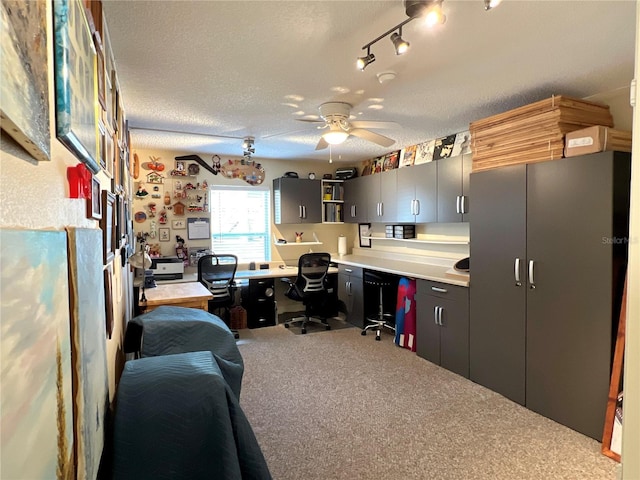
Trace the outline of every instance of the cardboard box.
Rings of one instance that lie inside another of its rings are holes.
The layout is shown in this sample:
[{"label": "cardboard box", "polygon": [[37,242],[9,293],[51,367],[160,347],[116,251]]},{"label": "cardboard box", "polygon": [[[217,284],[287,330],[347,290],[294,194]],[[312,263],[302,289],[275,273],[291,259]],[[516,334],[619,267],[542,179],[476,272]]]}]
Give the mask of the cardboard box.
[{"label": "cardboard box", "polygon": [[568,157],[613,150],[627,152],[631,152],[631,137],[632,133],[628,131],[615,130],[611,128],[598,125],[567,133],[565,139],[564,157]]}]

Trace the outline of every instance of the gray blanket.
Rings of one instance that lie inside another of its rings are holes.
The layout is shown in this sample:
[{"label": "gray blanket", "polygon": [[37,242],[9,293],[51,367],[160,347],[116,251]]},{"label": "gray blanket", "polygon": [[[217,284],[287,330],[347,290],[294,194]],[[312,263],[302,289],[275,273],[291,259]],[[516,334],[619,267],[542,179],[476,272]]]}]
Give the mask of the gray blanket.
[{"label": "gray blanket", "polygon": [[269,470],[251,427],[240,406],[237,397],[231,390],[211,354],[207,351],[177,354],[131,360],[126,363],[118,388],[114,424],[114,479],[144,480],[253,479],[272,479]]},{"label": "gray blanket", "polygon": [[219,317],[198,309],[170,306],[160,306],[152,311],[133,318],[130,323],[139,328],[127,329],[132,331],[141,332],[141,339],[137,340],[140,350],[141,357],[149,357],[199,351],[211,351],[224,377],[235,394],[239,398],[244,367],[242,358],[237,347],[235,339],[228,327]]}]

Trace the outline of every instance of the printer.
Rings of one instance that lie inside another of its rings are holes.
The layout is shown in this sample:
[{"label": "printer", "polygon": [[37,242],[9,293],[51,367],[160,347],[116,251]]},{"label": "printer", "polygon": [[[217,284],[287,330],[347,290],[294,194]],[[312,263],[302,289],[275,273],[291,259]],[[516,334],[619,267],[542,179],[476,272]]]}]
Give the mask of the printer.
[{"label": "printer", "polygon": [[183,260],[177,257],[165,257],[161,258],[156,258],[152,259],[152,264],[151,268],[154,278],[158,280],[174,280],[183,278],[184,268]]}]

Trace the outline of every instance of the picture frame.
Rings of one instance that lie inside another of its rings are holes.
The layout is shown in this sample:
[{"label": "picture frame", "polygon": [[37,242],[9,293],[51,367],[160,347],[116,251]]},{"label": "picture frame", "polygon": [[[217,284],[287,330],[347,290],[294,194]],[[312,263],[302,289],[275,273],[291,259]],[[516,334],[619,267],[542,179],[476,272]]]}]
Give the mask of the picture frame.
[{"label": "picture frame", "polygon": [[166,227],[163,227],[159,228],[159,241],[163,242],[167,242],[170,241],[170,229]]},{"label": "picture frame", "polygon": [[108,190],[102,190],[102,217],[100,223],[103,235],[103,264],[107,265],[112,261],[115,256],[115,208],[116,196]]},{"label": "picture frame", "polygon": [[106,100],[106,90],[105,65],[104,48],[100,32],[96,31],[94,34],[94,41],[96,49],[97,85],[97,93],[98,101],[103,111],[106,111],[107,107]]},{"label": "picture frame", "polygon": [[371,248],[371,239],[367,237],[369,237],[370,233],[371,223],[359,223],[358,225],[359,239],[359,243],[360,247]]},{"label": "picture frame", "polygon": [[109,263],[104,270],[104,272],[105,309],[105,325],[107,338],[111,340],[113,331],[114,323],[113,299],[112,278],[113,276],[112,263]]},{"label": "picture frame", "polygon": [[92,176],[90,193],[87,199],[87,218],[90,218],[98,220],[102,219],[101,187],[100,181],[96,176]]},{"label": "picture frame", "polygon": [[102,121],[99,121],[99,138],[100,142],[99,149],[99,159],[100,165],[103,171],[107,172],[107,140],[106,142],[107,133]]},{"label": "picture frame", "polygon": [[[3,67],[0,71],[0,127],[37,161],[51,161],[49,111],[48,63],[47,10],[46,2],[1,2],[0,7],[3,11],[2,16],[7,22],[0,31],[3,48]],[[13,99],[22,99],[17,103]]]},{"label": "picture frame", "polygon": [[180,220],[172,220],[172,228],[176,230],[182,230],[186,229],[186,220],[182,219],[178,219]]},{"label": "picture frame", "polygon": [[100,171],[98,156],[99,151],[97,86],[96,77],[96,51],[83,4],[80,0],[57,0],[54,4],[54,37],[55,41],[54,56],[54,72],[56,99],[56,136],[94,175]]}]

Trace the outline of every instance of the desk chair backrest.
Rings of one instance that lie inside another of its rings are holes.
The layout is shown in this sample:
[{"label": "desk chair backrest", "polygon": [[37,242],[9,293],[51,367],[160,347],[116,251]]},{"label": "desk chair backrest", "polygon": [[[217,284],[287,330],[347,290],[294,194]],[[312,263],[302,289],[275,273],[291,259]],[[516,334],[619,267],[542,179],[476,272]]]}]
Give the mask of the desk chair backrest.
[{"label": "desk chair backrest", "polygon": [[198,281],[201,283],[212,293],[214,302],[218,302],[227,300],[231,300],[231,289],[237,268],[238,261],[237,256],[230,254],[214,254],[202,256],[198,262]]},{"label": "desk chair backrest", "polygon": [[303,255],[299,258],[298,267],[298,275],[294,284],[295,287],[301,297],[305,297],[317,293],[326,292],[326,286],[327,274],[331,258],[329,253],[308,253]]}]

